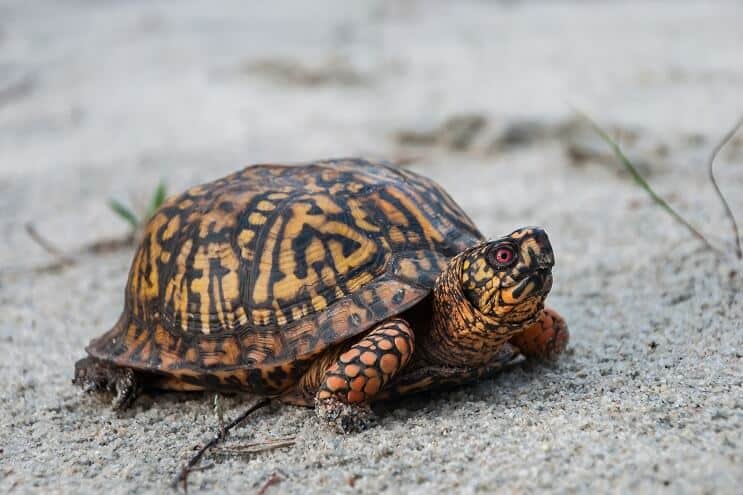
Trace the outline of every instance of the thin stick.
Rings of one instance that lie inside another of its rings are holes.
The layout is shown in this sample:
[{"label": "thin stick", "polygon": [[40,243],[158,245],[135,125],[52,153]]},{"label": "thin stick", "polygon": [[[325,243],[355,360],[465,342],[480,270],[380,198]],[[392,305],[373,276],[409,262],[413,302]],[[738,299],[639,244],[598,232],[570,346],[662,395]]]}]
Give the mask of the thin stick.
[{"label": "thin stick", "polygon": [[133,246],[135,238],[135,236],[131,233],[119,238],[111,238],[95,241],[83,247],[81,250],[82,253],[102,254],[116,251]]},{"label": "thin stick", "polygon": [[75,263],[74,258],[70,257],[48,240],[39,234],[35,227],[30,221],[25,224],[25,230],[33,241],[37,243],[40,247],[59,260],[62,265],[71,265]]},{"label": "thin stick", "polygon": [[196,472],[209,470],[215,467],[214,463],[204,465],[196,466],[190,468],[190,472]]},{"label": "thin stick", "polygon": [[269,487],[276,484],[280,483],[284,478],[276,472],[274,471],[271,475],[255,495],[264,495]]},{"label": "thin stick", "polygon": [[224,405],[220,394],[218,392],[214,394],[213,402],[214,406],[214,411],[217,417],[220,434],[223,436],[226,436],[224,417]]},{"label": "thin stick", "polygon": [[40,234],[32,222],[25,223],[25,229],[30,238],[38,245],[57,260],[50,264],[28,268],[38,273],[43,273],[60,270],[60,269],[74,265],[78,262],[79,256],[87,254],[102,254],[115,251],[132,246],[134,242],[135,238],[132,233],[120,238],[113,238],[98,240],[83,246],[76,251],[74,255],[68,254],[58,247],[52,242]]},{"label": "thin stick", "polygon": [[290,437],[280,438],[259,442],[253,442],[232,447],[222,447],[216,452],[231,455],[248,455],[284,447],[292,446],[297,442],[294,436]]},{"label": "thin stick", "polygon": [[219,431],[212,439],[203,446],[197,452],[182,469],[173,483],[173,488],[177,487],[182,482],[184,493],[187,493],[187,479],[189,474],[207,451],[221,442],[228,436],[229,432],[247,418],[253,412],[270,404],[270,399],[264,398],[254,404],[235,419],[225,426],[224,430]]},{"label": "thin stick", "polygon": [[722,250],[713,246],[705,236],[686,220],[677,212],[662,198],[656,193],[638,171],[632,163],[624,154],[620,148],[612,138],[588,116],[580,111],[576,110],[591,126],[594,130],[611,148],[615,155],[629,172],[637,183],[648,193],[655,203],[665,210],[672,218],[685,227],[691,234],[702,242],[710,249],[720,255],[724,254]]},{"label": "thin stick", "polygon": [[743,125],[743,116],[736,123],[725,135],[719,143],[715,147],[712,152],[708,161],[708,171],[710,179],[729,219],[731,224],[735,241],[736,253],[738,259],[743,259],[743,251],[741,247],[741,241],[737,222],[734,215],[717,182],[714,172],[714,162],[718,154],[721,150],[730,140]]},{"label": "thin stick", "polygon": [[423,161],[424,157],[425,156],[415,155],[413,156],[403,156],[392,160],[393,164],[399,167],[405,167]]}]

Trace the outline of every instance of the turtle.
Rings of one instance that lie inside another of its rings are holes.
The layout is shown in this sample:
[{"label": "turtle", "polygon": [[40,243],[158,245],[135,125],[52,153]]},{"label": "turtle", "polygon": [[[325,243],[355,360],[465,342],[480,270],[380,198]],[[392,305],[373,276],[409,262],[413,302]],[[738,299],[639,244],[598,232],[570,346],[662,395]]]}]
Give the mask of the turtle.
[{"label": "turtle", "polygon": [[376,423],[371,404],[438,387],[453,387],[493,376],[517,359],[554,360],[566,347],[570,336],[564,318],[543,303],[553,284],[554,251],[544,229],[525,226],[497,239],[486,239],[466,213],[440,185],[425,176],[383,161],[346,158],[294,164],[257,164],[170,198],[150,217],[130,269],[121,316],[109,331],[88,343],[87,356],[76,363],[73,382],[89,390],[113,395],[112,408],[123,410],[144,390],[239,392],[315,408],[318,418],[342,433],[360,431]]}]

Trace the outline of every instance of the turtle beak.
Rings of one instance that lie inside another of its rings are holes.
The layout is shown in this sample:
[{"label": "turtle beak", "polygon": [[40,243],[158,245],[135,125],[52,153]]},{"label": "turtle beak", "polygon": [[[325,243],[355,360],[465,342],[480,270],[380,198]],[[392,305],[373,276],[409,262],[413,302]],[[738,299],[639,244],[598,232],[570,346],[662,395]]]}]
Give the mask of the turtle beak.
[{"label": "turtle beak", "polygon": [[528,260],[527,269],[528,274],[527,279],[533,286],[532,294],[546,296],[551,289],[553,284],[552,269],[555,263],[554,253],[549,238],[543,229],[536,227],[529,227],[523,230],[522,239],[522,251],[526,260]]},{"label": "turtle beak", "polygon": [[551,270],[555,263],[554,253],[551,244],[547,235],[543,229],[534,227],[532,230],[532,237],[534,240],[537,247],[536,258],[536,262],[538,270]]}]

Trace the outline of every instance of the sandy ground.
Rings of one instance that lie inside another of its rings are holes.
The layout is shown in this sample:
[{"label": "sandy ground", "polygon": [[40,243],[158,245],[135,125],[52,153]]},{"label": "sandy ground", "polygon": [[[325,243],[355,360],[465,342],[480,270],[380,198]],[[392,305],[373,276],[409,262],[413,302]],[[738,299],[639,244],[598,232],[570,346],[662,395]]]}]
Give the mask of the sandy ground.
[{"label": "sandy ground", "polygon": [[[161,177],[174,192],[254,162],[306,160],[332,156],[420,157],[413,167],[442,183],[490,236],[500,235],[522,224],[540,224],[549,231],[557,254],[556,283],[549,301],[569,319],[573,338],[569,352],[557,366],[524,365],[493,380],[451,392],[431,394],[383,407],[377,429],[344,438],[322,428],[309,409],[277,406],[258,414],[232,437],[233,444],[296,435],[296,445],[243,458],[206,458],[213,468],[190,475],[192,492],[255,493],[275,471],[283,479],[266,493],[372,493],[581,492],[738,493],[743,481],[743,273],[741,262],[705,249],[657,208],[582,133],[556,131],[577,105],[608,126],[618,127],[658,190],[714,238],[730,239],[728,224],[705,178],[704,161],[712,145],[741,113],[743,8],[739,2],[373,2],[310,2],[249,10],[223,1],[217,9],[204,2],[0,2],[0,399],[0,493],[161,493],[193,448],[214,430],[217,421],[205,395],[169,394],[143,398],[121,417],[71,386],[72,366],[88,340],[109,328],[119,315],[131,249],[81,257],[75,266],[55,271],[35,270],[54,260],[23,231],[27,221],[70,253],[95,240],[123,235],[128,227],[105,206],[109,197],[145,199]],[[743,216],[743,139],[723,151],[718,170],[734,210]],[[440,125],[458,114],[481,123],[455,140]],[[228,418],[240,412],[248,399],[226,398]]]}]

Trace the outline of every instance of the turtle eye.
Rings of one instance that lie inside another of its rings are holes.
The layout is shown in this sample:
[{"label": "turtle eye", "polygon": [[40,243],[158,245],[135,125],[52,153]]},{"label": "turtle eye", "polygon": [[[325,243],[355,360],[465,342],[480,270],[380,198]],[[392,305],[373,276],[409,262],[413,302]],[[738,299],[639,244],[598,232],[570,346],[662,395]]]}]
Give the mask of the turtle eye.
[{"label": "turtle eye", "polygon": [[496,249],[493,255],[493,259],[496,265],[502,266],[506,266],[511,264],[516,258],[514,249],[509,246],[503,246]]}]

